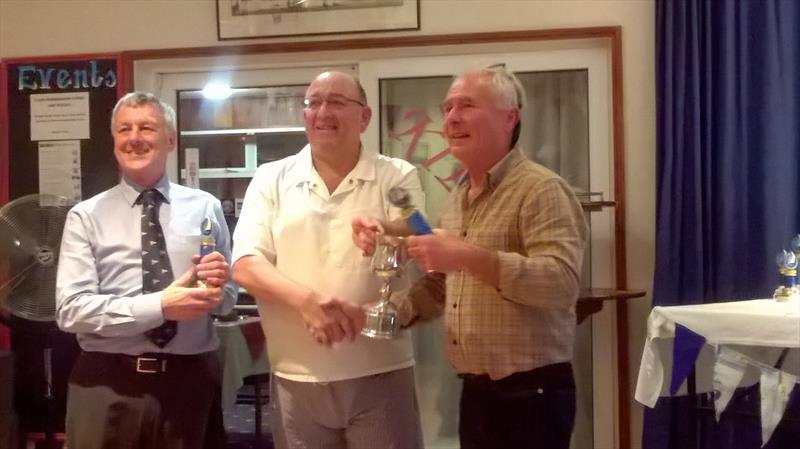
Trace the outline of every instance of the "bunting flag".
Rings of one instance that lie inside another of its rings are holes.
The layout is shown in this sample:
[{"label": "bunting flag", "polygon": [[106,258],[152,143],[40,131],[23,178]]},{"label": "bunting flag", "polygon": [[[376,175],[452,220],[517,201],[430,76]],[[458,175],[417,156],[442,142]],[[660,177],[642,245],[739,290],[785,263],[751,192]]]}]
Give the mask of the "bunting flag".
[{"label": "bunting flag", "polygon": [[740,384],[749,365],[743,355],[726,347],[717,347],[717,356],[713,374],[714,404],[716,420],[719,422],[720,416],[725,410],[735,390]]},{"label": "bunting flag", "polygon": [[760,385],[762,441],[762,447],[768,442],[781,419],[786,408],[788,400],[796,384],[800,379],[781,370],[760,365],[761,372],[760,381]]},{"label": "bunting flag", "polygon": [[673,348],[673,359],[672,374],[670,390],[671,395],[676,395],[680,387],[686,379],[694,367],[695,362],[702,348],[706,341],[704,337],[679,324],[675,324],[675,338]]}]

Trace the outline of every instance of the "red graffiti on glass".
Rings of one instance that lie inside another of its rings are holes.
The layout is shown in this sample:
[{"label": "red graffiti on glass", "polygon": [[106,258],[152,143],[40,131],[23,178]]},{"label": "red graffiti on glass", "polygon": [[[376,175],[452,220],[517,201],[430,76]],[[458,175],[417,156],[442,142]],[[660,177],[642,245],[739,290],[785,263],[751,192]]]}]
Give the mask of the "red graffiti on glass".
[{"label": "red graffiti on glass", "polygon": [[[443,131],[427,128],[434,122],[424,110],[414,109],[410,109],[401,116],[401,122],[411,122],[411,126],[404,130],[396,132],[392,123],[389,130],[389,138],[404,144],[409,135],[410,137],[405,147],[404,156],[405,160],[413,162],[415,153],[418,151],[418,144],[424,133],[432,133],[444,139]],[[444,177],[431,173],[446,191],[451,191],[463,174],[465,170],[461,164],[457,164],[449,175]],[[415,164],[418,169],[432,172],[431,167],[438,162],[450,155],[449,148],[445,148],[425,159],[420,163]]]}]

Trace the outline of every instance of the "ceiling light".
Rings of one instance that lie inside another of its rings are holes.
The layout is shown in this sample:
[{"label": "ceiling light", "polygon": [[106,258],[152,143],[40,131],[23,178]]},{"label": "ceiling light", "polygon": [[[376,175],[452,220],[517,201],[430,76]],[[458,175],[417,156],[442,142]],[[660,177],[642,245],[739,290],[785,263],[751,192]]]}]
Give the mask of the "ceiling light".
[{"label": "ceiling light", "polygon": [[232,95],[232,90],[230,86],[226,84],[222,83],[210,83],[202,89],[202,93],[204,98],[212,100],[220,100],[228,98]]}]

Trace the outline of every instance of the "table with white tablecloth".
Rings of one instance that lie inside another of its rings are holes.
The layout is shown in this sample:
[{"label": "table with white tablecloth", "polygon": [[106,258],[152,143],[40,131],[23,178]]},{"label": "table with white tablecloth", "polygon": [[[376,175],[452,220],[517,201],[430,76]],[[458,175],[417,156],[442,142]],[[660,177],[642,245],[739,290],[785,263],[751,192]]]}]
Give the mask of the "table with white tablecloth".
[{"label": "table with white tablecloth", "polygon": [[636,401],[653,408],[660,396],[686,394],[686,386],[683,382],[692,368],[696,370],[697,392],[715,391],[715,406],[720,407],[719,397],[725,398],[726,391],[758,382],[762,384],[762,428],[769,432],[783,412],[787,399],[800,379],[800,300],[795,298],[782,302],[771,299],[765,299],[680,306],[654,307],[648,319],[647,339],[644,348],[635,395]]},{"label": "table with white tablecloth", "polygon": [[235,404],[238,391],[242,386],[246,377],[270,372],[265,347],[265,343],[259,317],[241,317],[234,321],[215,321],[215,328],[220,341],[219,355],[223,370],[222,389],[222,406],[224,410],[229,410]]}]

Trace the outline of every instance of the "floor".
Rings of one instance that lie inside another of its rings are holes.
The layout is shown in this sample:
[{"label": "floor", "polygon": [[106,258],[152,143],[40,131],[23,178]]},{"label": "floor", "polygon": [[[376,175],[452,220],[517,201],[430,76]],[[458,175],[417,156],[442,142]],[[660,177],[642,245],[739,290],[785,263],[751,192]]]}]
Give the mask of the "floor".
[{"label": "floor", "polygon": [[[257,438],[255,434],[255,416],[254,405],[249,401],[239,401],[231,410],[223,412],[223,417],[225,425],[227,443],[224,449],[273,449],[272,439],[269,427],[269,406],[265,404],[262,407],[262,431],[261,438]],[[253,397],[252,385],[244,385],[240,391],[239,397]]]}]

